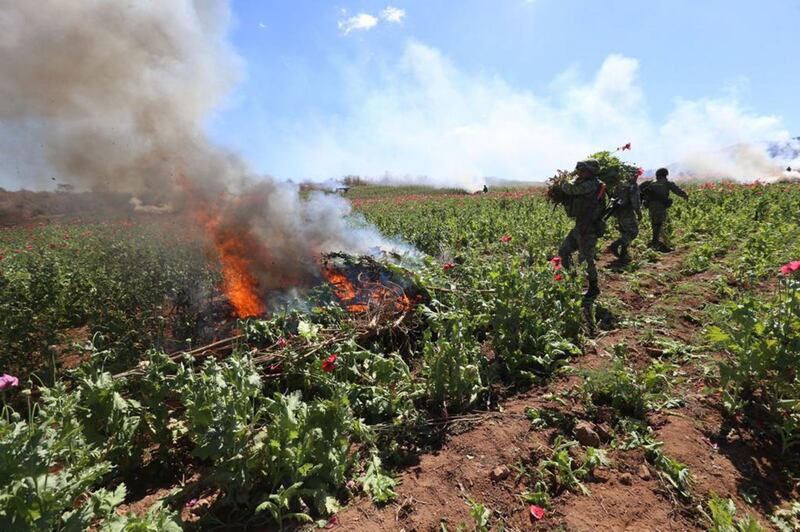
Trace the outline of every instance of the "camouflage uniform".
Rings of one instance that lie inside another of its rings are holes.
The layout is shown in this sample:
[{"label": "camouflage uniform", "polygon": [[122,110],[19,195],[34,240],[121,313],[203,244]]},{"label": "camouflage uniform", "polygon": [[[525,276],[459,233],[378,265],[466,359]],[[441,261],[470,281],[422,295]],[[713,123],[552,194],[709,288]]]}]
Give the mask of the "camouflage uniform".
[{"label": "camouflage uniform", "polygon": [[603,232],[601,196],[602,185],[596,176],[599,166],[596,161],[591,160],[578,163],[577,170],[586,169],[591,170],[591,175],[587,177],[579,177],[572,182],[561,184],[561,191],[570,198],[566,207],[568,216],[575,219],[575,225],[562,242],[558,253],[565,268],[570,268],[572,264],[572,255],[575,251],[579,251],[579,260],[586,262],[589,287],[586,297],[593,297],[599,294],[598,276],[595,259],[597,241]]},{"label": "camouflage uniform", "polygon": [[667,179],[668,171],[662,168],[657,171],[657,177],[656,181],[648,183],[643,188],[644,196],[647,201],[647,205],[653,233],[650,245],[656,248],[665,248],[664,244],[660,242],[661,233],[663,226],[667,219],[667,210],[673,204],[669,193],[673,193],[687,200],[689,195],[677,185]]},{"label": "camouflage uniform", "polygon": [[609,247],[614,254],[624,259],[629,257],[628,249],[634,239],[638,236],[639,230],[638,220],[641,216],[641,202],[639,188],[635,181],[628,181],[620,184],[617,193],[617,207],[615,211],[620,237],[612,243]]}]

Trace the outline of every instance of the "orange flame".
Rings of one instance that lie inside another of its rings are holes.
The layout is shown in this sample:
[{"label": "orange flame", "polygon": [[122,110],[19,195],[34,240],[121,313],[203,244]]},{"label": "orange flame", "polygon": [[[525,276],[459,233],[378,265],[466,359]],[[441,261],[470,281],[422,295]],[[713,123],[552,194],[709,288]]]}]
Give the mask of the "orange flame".
[{"label": "orange flame", "polygon": [[248,249],[252,249],[246,242],[246,236],[227,231],[221,230],[217,227],[213,233],[214,243],[222,265],[223,289],[234,308],[237,316],[243,318],[263,315],[265,311],[264,304],[261,298],[258,280],[251,274],[252,260],[248,259]]},{"label": "orange flame", "polygon": [[347,311],[353,313],[363,313],[374,307],[386,308],[387,306],[398,312],[408,311],[412,306],[412,301],[400,287],[393,288],[376,281],[358,279],[356,283],[352,282],[346,275],[329,265],[325,265],[322,269],[322,273],[332,286],[335,295],[342,303]]},{"label": "orange flame", "polygon": [[186,191],[193,214],[198,223],[204,228],[220,259],[223,279],[222,288],[233,307],[237,317],[242,318],[264,315],[265,309],[258,280],[253,274],[255,263],[252,258],[261,247],[257,239],[245,228],[231,226],[223,223],[221,208],[195,187],[182,173],[178,172],[176,178],[177,183]]}]

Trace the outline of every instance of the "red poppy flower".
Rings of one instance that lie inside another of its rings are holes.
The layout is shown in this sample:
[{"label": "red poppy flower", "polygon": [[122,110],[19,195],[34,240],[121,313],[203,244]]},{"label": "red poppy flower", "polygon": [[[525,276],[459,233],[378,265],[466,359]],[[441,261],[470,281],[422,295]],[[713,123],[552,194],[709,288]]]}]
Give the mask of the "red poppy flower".
[{"label": "red poppy flower", "polygon": [[326,360],[322,362],[322,370],[326,372],[330,372],[334,371],[336,363],[337,358],[337,354],[331,354]]},{"label": "red poppy flower", "polygon": [[500,241],[504,243],[506,243],[510,242],[512,238],[510,235],[506,234],[505,234],[500,237]]},{"label": "red poppy flower", "polygon": [[644,173],[644,169],[640,167],[638,168],[637,169],[637,177],[639,177],[643,175]]},{"label": "red poppy flower", "polygon": [[444,271],[448,271],[454,268],[455,266],[452,262],[448,262],[444,264],[443,263],[442,267]]},{"label": "red poppy flower", "polygon": [[539,506],[532,504],[530,506],[530,512],[533,517],[537,520],[541,520],[545,515],[545,510]]},{"label": "red poppy flower", "polygon": [[562,266],[561,256],[554,256],[550,261],[550,262],[555,270],[560,270]]},{"label": "red poppy flower", "polygon": [[558,282],[562,281],[563,278],[561,274],[560,273],[556,273],[554,277],[555,281],[559,281]]},{"label": "red poppy flower", "polygon": [[619,148],[622,150],[620,151],[631,150],[631,143],[630,142]]},{"label": "red poppy flower", "polygon": [[277,340],[277,346],[280,348],[284,348],[288,345],[288,341],[286,338],[282,337]]},{"label": "red poppy flower", "polygon": [[781,266],[780,271],[784,276],[789,276],[794,272],[800,270],[800,260],[795,260],[797,261],[792,261],[788,263]]}]

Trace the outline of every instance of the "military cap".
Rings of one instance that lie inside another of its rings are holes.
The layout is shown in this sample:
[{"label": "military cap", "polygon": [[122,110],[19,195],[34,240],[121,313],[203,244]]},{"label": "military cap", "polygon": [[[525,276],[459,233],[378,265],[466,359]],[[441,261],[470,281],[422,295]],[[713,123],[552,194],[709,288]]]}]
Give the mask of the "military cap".
[{"label": "military cap", "polygon": [[595,159],[586,159],[588,160],[579,161],[576,165],[576,170],[579,171],[585,169],[591,171],[594,175],[599,171],[600,167],[599,162]]},{"label": "military cap", "polygon": [[659,168],[656,172],[656,177],[664,177],[668,176],[669,172],[667,168]]}]

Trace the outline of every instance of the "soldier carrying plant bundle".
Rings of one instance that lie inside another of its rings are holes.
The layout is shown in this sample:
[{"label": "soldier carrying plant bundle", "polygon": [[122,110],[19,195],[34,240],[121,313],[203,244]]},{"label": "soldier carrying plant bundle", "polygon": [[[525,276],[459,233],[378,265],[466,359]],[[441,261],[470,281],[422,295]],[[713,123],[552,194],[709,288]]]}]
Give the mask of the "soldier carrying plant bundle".
[{"label": "soldier carrying plant bundle", "polygon": [[669,173],[667,168],[659,168],[656,173],[656,180],[642,184],[640,188],[643,201],[648,210],[652,227],[652,238],[649,246],[664,253],[672,250],[661,241],[661,234],[663,226],[667,219],[668,209],[673,204],[669,193],[673,193],[684,199],[688,199],[688,194],[677,185],[667,179]]},{"label": "soldier carrying plant bundle", "polygon": [[553,201],[563,204],[569,217],[575,219],[575,225],[562,242],[558,252],[563,268],[572,267],[572,254],[579,250],[579,260],[586,262],[589,288],[583,297],[588,300],[594,299],[600,294],[595,257],[597,240],[603,235],[605,227],[602,219],[604,196],[606,185],[597,178],[600,167],[598,161],[594,159],[577,162],[575,171],[578,176],[570,181],[564,180],[551,188],[550,196]]},{"label": "soldier carrying plant bundle", "polygon": [[616,191],[614,205],[611,212],[617,219],[620,237],[609,245],[608,250],[621,260],[630,261],[629,248],[633,240],[639,235],[639,222],[642,216],[641,211],[641,203],[639,187],[637,183],[641,170],[630,174],[627,180],[621,182]]}]

